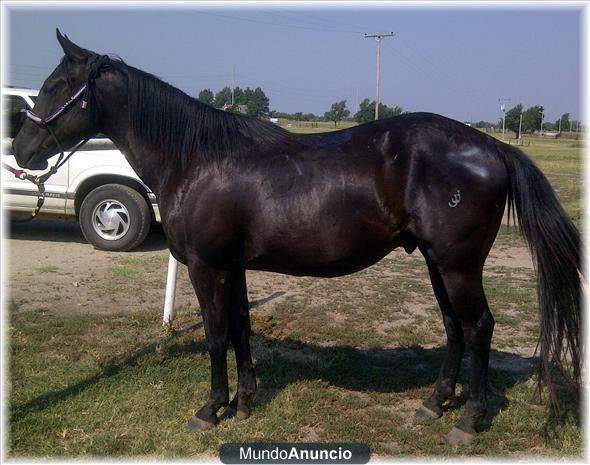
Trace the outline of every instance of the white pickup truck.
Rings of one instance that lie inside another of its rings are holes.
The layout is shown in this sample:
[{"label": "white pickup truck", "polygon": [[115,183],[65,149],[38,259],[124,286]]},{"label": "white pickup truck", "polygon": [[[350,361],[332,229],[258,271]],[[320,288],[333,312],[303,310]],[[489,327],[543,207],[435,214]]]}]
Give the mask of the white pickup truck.
[{"label": "white pickup truck", "polygon": [[[90,141],[70,158],[45,184],[46,198],[40,213],[76,217],[86,240],[99,249],[114,251],[128,251],[138,246],[144,241],[152,224],[161,221],[155,195],[138,177],[119,150],[108,139],[99,137]],[[2,89],[2,110],[3,122],[2,145],[2,162],[18,169],[12,153],[12,139],[17,134],[24,119],[24,110],[33,108],[38,91],[27,89],[7,87]],[[9,171],[2,168],[2,208],[9,212],[31,213],[37,203],[37,187],[27,180],[18,179]],[[49,167],[56,163],[57,156],[49,159]],[[28,171],[39,176],[43,171]]]}]

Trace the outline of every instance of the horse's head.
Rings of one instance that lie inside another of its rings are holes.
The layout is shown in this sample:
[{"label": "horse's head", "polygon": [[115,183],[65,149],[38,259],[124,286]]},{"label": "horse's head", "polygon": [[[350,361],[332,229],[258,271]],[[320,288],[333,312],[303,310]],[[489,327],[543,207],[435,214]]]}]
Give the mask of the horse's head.
[{"label": "horse's head", "polygon": [[[56,30],[58,40],[65,54],[64,58],[44,82],[40,90],[33,112],[28,112],[28,117],[14,140],[13,145],[15,158],[20,167],[32,169],[45,169],[48,165],[47,159],[60,152],[60,144],[63,149],[70,148],[78,142],[99,133],[91,110],[82,108],[84,93],[83,86],[88,84],[88,78],[93,65],[99,57],[97,54],[79,47]],[[70,104],[62,108],[73,96],[77,96]]]}]

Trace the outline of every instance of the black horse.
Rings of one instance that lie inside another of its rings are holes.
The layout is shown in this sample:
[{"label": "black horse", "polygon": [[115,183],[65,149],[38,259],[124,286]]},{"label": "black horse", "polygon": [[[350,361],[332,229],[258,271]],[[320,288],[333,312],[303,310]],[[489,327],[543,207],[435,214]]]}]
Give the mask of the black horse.
[{"label": "black horse", "polygon": [[[192,429],[209,429],[218,422],[217,411],[222,407],[239,418],[249,417],[248,401],[255,392],[256,383],[249,345],[250,326],[245,269],[323,277],[343,276],[370,266],[401,245],[409,254],[418,248],[425,258],[447,332],[447,352],[433,393],[415,415],[419,421],[431,421],[442,416],[442,404],[453,397],[462,355],[467,343],[473,353],[466,411],[446,438],[449,444],[467,444],[474,435],[477,420],[485,414],[489,349],[494,325],[482,284],[482,268],[499,228],[506,204],[518,218],[537,268],[540,324],[540,377],[553,392],[555,366],[578,381],[580,374],[580,239],[545,177],[522,152],[460,123],[435,114],[412,113],[331,133],[312,135],[295,135],[267,122],[220,111],[199,102],[153,76],[111,58],[81,48],[56,31],[65,56],[42,86],[34,111],[14,141],[14,153],[21,168],[47,169],[47,158],[101,131],[112,139],[144,182],[156,193],[171,254],[187,265],[202,311],[211,365],[211,390],[209,399],[188,423]],[[235,350],[238,374],[237,394],[229,403],[226,355],[230,340]]]}]

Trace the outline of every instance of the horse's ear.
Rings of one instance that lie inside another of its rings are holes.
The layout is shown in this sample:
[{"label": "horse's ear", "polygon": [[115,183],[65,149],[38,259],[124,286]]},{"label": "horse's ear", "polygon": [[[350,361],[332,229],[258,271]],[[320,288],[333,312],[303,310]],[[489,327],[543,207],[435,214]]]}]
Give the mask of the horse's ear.
[{"label": "horse's ear", "polygon": [[56,27],[56,33],[57,39],[61,46],[66,56],[73,58],[78,61],[86,60],[89,55],[89,51],[82,48],[73,43],[66,35],[62,35],[60,31]]}]

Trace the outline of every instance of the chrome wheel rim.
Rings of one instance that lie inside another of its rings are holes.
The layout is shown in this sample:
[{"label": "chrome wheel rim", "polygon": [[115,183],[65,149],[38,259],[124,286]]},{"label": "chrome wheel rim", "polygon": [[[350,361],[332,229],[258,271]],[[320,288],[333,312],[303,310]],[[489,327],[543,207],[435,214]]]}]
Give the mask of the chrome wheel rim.
[{"label": "chrome wheel rim", "polygon": [[118,201],[111,199],[107,199],[100,202],[94,209],[92,215],[92,225],[96,233],[102,238],[106,240],[112,241],[120,239],[128,232],[130,223],[130,217],[128,211],[124,205]]}]

